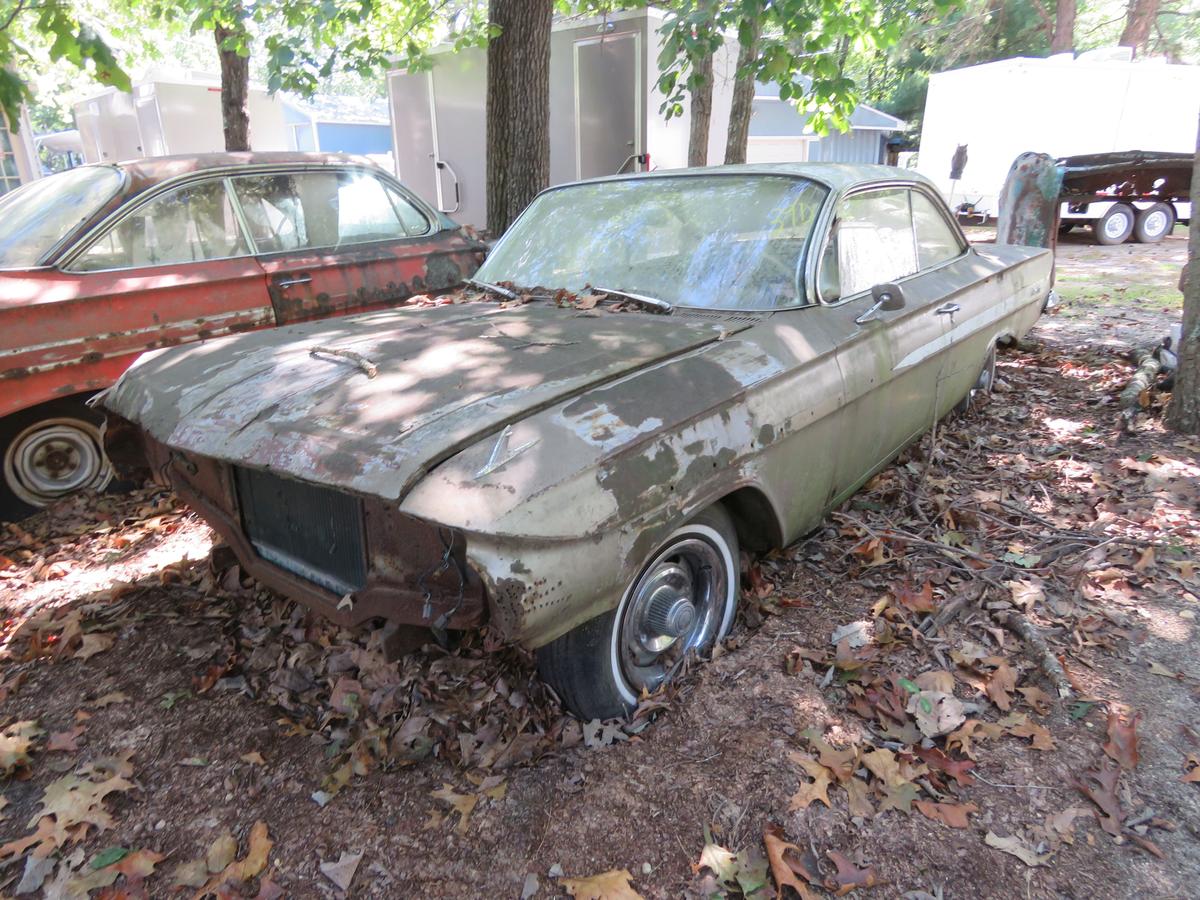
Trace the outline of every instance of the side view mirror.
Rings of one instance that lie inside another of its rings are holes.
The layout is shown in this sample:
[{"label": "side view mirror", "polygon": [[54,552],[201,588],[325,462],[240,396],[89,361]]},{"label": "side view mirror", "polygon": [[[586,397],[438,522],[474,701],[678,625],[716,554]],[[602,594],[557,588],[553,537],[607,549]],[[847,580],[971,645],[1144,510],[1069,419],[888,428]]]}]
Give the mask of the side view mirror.
[{"label": "side view mirror", "polygon": [[883,283],[872,287],[871,292],[872,298],[875,302],[867,311],[855,319],[856,324],[864,324],[877,318],[877,314],[881,311],[894,311],[904,308],[905,302],[903,290],[899,285],[892,283]]}]

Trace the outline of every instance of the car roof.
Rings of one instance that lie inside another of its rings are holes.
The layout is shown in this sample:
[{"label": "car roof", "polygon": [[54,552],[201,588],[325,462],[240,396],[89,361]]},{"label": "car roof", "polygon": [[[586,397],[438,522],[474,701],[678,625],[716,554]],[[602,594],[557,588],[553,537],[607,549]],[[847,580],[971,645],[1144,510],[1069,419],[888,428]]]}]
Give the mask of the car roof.
[{"label": "car roof", "polygon": [[646,173],[606,176],[585,180],[579,183],[586,183],[686,175],[731,174],[802,177],[821,183],[835,191],[866,184],[881,182],[904,182],[931,185],[929,179],[913,170],[883,165],[821,162],[774,162],[656,170]]},{"label": "car roof", "polygon": [[365,165],[379,168],[368,159],[341,153],[295,152],[248,152],[223,152],[152,157],[100,164],[114,166],[126,173],[128,178],[126,195],[133,194],[164,181],[185,175],[201,173],[207,170],[261,166],[302,165]]}]

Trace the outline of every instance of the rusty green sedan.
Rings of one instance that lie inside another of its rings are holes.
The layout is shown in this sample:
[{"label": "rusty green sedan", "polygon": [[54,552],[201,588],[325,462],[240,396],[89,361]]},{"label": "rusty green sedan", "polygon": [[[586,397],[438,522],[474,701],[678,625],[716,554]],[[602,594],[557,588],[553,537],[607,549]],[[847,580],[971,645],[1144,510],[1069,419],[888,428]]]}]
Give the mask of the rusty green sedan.
[{"label": "rusty green sedan", "polygon": [[876,166],[800,164],[671,171],[570,184],[543,192],[496,245],[466,293],[413,300],[407,307],[247,334],[146,355],[104,396],[113,458],[145,458],[222,535],[254,578],[348,626],[382,618],[439,632],[484,627],[496,638],[536,649],[541,673],[573,711],[584,718],[618,716],[673,677],[690,657],[704,657],[731,627],[739,594],[739,550],[784,546],[804,533],[940,418],[991,384],[996,344],[1022,336],[1051,297],[1052,254],[1038,248],[968,244],[934,187],[912,172]]}]

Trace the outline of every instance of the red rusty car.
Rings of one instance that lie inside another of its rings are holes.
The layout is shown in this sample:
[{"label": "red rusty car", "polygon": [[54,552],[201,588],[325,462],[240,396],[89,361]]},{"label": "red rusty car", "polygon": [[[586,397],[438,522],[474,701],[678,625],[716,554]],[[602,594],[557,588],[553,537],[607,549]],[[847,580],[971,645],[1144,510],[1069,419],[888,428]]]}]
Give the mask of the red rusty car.
[{"label": "red rusty car", "polygon": [[0,518],[14,520],[76,489],[103,489],[113,477],[101,444],[101,416],[84,405],[94,392],[112,385],[138,355],[147,350],[232,333],[389,306],[421,292],[452,287],[473,273],[483,257],[484,245],[369,163],[343,155],[287,153],[227,153],[85,166],[31,183],[0,201]]}]

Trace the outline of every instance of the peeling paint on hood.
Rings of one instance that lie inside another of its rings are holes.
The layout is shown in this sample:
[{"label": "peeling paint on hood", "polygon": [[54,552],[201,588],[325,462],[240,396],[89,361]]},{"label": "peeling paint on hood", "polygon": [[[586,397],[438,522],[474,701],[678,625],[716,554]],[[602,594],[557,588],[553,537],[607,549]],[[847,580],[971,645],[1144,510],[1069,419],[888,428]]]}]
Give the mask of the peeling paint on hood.
[{"label": "peeling paint on hood", "polygon": [[707,322],[650,314],[581,313],[537,303],[505,311],[486,303],[394,310],[241,335],[143,356],[102,399],[102,406],[139,425],[168,447],[387,499],[401,499],[425,473],[466,446],[516,420],[592,387],[731,334],[730,322]]}]

